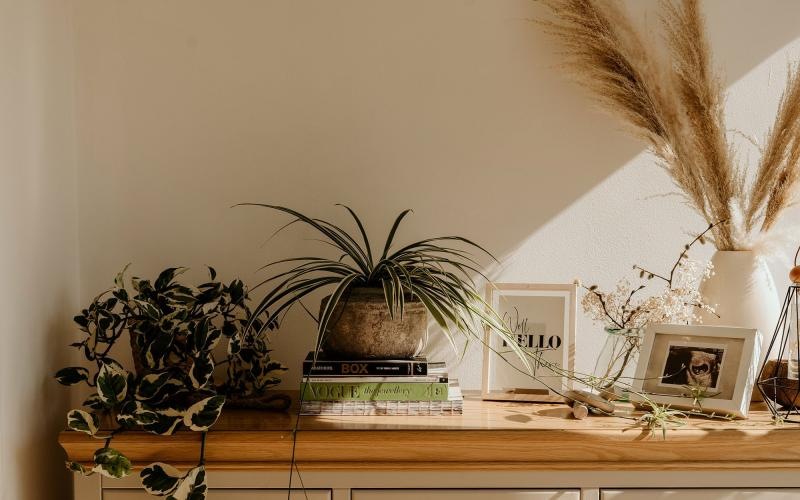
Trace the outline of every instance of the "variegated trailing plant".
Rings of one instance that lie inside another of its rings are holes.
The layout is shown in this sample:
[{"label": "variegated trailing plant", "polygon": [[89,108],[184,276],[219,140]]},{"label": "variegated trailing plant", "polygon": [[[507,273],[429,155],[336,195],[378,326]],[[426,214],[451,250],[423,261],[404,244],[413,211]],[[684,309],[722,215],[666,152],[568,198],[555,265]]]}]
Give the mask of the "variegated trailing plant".
[{"label": "variegated trailing plant", "polygon": [[[273,397],[265,391],[278,383],[285,368],[271,358],[265,333],[272,325],[262,323],[247,306],[248,292],[242,281],[236,279],[228,284],[217,282],[215,269],[209,268],[211,280],[196,287],[183,285],[175,279],[187,268],[169,268],[160,273],[155,281],[130,278],[130,290],[126,285],[125,268],[115,278],[113,287],[98,296],[74,318],[84,337],[71,345],[80,350],[93,370],[78,365],[57,371],[56,378],[63,385],[86,384],[95,390],[83,404],[84,408],[71,410],[66,417],[70,429],[88,434],[104,442],[95,453],[92,467],[68,461],[67,468],[85,475],[97,473],[119,479],[132,473],[132,464],[126,456],[109,445],[118,432],[136,428],[161,435],[169,435],[179,428],[202,432],[204,444],[206,431],[217,421],[226,400],[267,402]],[[206,488],[203,445],[197,466],[184,473],[165,463],[153,463],[140,473],[144,489],[153,495],[167,496],[169,500],[204,500]],[[110,356],[123,338],[129,339],[135,368],[130,372]],[[225,364],[227,379],[219,384],[215,379],[215,367]],[[218,360],[214,350],[223,338],[227,341],[226,355]]]}]

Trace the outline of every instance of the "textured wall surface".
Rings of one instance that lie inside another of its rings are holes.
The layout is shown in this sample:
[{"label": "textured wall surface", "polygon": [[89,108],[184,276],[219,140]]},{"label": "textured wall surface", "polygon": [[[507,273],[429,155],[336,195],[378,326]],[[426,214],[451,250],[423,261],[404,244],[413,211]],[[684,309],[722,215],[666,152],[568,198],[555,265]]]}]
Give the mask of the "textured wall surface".
[{"label": "textured wall surface", "polygon": [[[557,49],[529,19],[542,15],[541,7],[527,0],[366,1],[354,0],[109,2],[105,0],[76,1],[76,44],[82,300],[109,285],[115,272],[130,261],[138,274],[151,274],[166,266],[215,264],[223,277],[239,276],[253,284],[258,266],[270,260],[321,248],[295,231],[264,243],[285,218],[254,208],[228,208],[238,202],[268,202],[288,205],[318,216],[347,220],[332,204],[347,203],[364,215],[369,230],[381,237],[401,208],[416,209],[400,236],[404,240],[438,234],[462,234],[484,244],[503,259],[493,276],[507,281],[570,282],[577,277],[608,287],[635,262],[656,268],[670,265],[691,232],[705,226],[673,193],[671,182],[642,151],[642,144],[620,132],[620,124],[593,109],[592,99],[570,84],[558,67]],[[713,0],[705,3],[716,60],[726,70],[731,127],[759,137],[766,132],[781,92],[787,61],[800,56],[800,3],[789,1],[754,2]],[[293,369],[285,384],[296,387],[300,360],[313,343],[313,324],[298,311],[275,337],[276,354]],[[597,326],[582,318],[579,323],[579,367],[589,367],[602,340]],[[456,370],[467,388],[479,386],[480,360],[472,351]],[[629,2],[643,23],[656,23],[655,2]],[[433,343],[434,356],[455,358],[444,346]],[[779,285],[785,283],[783,263],[774,264]]]},{"label": "textured wall surface", "polygon": [[65,346],[72,337],[70,321],[78,305],[78,246],[75,153],[73,47],[70,4],[59,0],[36,0],[12,1],[0,0],[0,194],[2,241],[0,245],[0,425],[0,497],[4,500],[44,500],[69,498],[70,477],[63,465],[63,453],[57,443],[56,435],[64,426],[70,391],[57,385],[51,377],[56,369],[66,364],[69,354]]}]

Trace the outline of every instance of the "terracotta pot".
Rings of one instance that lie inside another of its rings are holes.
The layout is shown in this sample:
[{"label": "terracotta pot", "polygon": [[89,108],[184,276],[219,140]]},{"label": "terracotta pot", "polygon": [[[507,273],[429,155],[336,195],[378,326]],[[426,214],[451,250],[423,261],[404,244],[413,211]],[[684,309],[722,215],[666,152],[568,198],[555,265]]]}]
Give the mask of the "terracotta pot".
[{"label": "terracotta pot", "polygon": [[[322,349],[326,354],[347,359],[404,359],[416,356],[421,352],[427,339],[427,311],[422,302],[406,294],[402,319],[398,316],[392,318],[386,304],[383,290],[379,288],[357,287],[342,296],[335,308],[323,339]],[[320,311],[324,310],[328,297],[321,302]]]}]

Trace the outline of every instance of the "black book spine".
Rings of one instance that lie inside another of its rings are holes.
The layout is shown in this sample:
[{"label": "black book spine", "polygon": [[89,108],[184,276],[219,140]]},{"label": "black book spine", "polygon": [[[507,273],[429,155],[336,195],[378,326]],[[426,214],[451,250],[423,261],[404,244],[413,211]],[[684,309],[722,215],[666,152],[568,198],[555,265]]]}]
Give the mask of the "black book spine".
[{"label": "black book spine", "polygon": [[319,360],[315,363],[311,360],[303,360],[303,375],[334,376],[424,376],[428,374],[426,362],[414,361],[392,361],[380,360],[358,361]]}]

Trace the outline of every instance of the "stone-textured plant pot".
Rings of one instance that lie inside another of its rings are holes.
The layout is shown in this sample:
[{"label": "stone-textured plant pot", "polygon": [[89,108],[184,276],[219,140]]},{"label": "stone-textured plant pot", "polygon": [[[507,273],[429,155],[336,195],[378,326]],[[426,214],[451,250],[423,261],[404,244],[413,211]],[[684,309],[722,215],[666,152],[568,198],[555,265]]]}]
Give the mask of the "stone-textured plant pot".
[{"label": "stone-textured plant pot", "polygon": [[[321,346],[326,354],[347,359],[403,359],[412,357],[421,353],[427,338],[427,311],[422,302],[407,295],[402,319],[397,315],[392,319],[385,301],[383,290],[378,288],[356,287],[342,297],[334,310]],[[321,302],[320,311],[324,310],[328,297]]]}]

